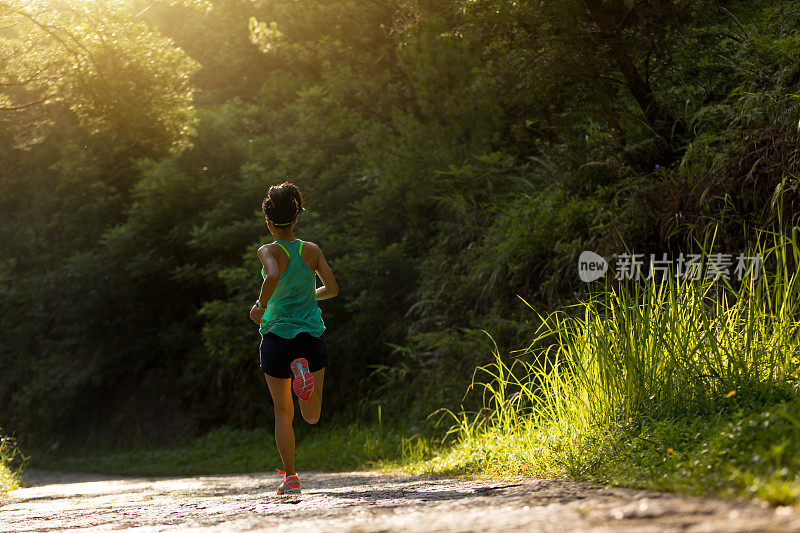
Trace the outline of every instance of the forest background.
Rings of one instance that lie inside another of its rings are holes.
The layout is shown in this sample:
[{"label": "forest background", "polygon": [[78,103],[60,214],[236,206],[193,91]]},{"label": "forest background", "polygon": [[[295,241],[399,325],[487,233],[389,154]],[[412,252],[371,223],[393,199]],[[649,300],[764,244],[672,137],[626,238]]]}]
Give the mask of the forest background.
[{"label": "forest background", "polygon": [[[609,258],[628,249],[672,257],[699,249],[696,241],[716,227],[716,250],[745,252],[757,229],[797,224],[798,121],[800,112],[800,7],[792,1],[464,0],[229,0],[170,2],[155,0],[1,0],[0,13],[0,427],[30,449],[124,449],[138,445],[172,445],[222,427],[251,429],[270,425],[271,409],[257,361],[258,334],[246,316],[261,283],[256,248],[269,240],[259,205],[270,185],[287,179],[299,184],[308,202],[295,234],[321,245],[340,283],[340,296],[322,304],[331,363],[326,375],[325,416],[338,420],[403,421],[419,432],[431,411],[458,407],[477,367],[491,358],[490,332],[501,355],[528,345],[541,320],[522,300],[544,313],[573,303],[589,289],[576,275],[579,252],[587,249]],[[463,407],[478,408],[481,398],[472,398]]]}]

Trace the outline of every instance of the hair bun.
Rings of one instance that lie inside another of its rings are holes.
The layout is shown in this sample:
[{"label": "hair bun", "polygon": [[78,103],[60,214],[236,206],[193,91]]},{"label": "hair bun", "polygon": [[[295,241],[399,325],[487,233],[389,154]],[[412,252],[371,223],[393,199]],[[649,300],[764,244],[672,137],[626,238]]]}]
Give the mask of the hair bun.
[{"label": "hair bun", "polygon": [[271,186],[262,204],[262,208],[267,219],[275,226],[287,226],[292,224],[300,213],[304,211],[304,201],[299,189],[295,184],[286,181],[280,184]]}]

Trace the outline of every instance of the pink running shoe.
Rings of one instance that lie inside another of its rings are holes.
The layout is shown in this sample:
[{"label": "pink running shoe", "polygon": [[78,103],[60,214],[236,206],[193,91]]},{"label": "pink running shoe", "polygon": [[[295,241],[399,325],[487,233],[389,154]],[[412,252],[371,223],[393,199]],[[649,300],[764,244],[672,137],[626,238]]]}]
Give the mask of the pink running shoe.
[{"label": "pink running shoe", "polygon": [[298,475],[296,474],[287,475],[284,471],[278,469],[277,471],[284,476],[284,480],[282,484],[277,488],[277,494],[281,495],[300,494],[300,484]]},{"label": "pink running shoe", "polygon": [[308,361],[304,358],[298,358],[293,361],[290,366],[294,376],[292,387],[295,394],[301,399],[307,401],[311,401],[314,384],[314,378],[309,369]]}]

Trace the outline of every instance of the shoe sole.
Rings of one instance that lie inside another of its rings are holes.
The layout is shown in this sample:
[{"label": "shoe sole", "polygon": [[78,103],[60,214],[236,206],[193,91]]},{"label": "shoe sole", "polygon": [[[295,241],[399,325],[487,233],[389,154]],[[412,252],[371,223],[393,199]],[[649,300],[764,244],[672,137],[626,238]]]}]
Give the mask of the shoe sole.
[{"label": "shoe sole", "polygon": [[302,400],[307,401],[311,401],[314,384],[314,377],[309,371],[309,366],[306,358],[298,358],[293,361],[290,366],[294,376],[292,387],[295,394]]}]

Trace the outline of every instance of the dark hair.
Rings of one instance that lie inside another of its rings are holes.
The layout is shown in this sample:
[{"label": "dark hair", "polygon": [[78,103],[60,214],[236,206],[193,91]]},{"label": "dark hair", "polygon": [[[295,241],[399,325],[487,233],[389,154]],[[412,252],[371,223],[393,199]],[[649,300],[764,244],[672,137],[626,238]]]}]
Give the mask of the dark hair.
[{"label": "dark hair", "polygon": [[298,187],[292,183],[288,182],[284,182],[280,184],[271,186],[262,204],[262,208],[267,219],[275,226],[289,226],[295,221],[297,217],[304,209],[304,203],[302,195]]}]

